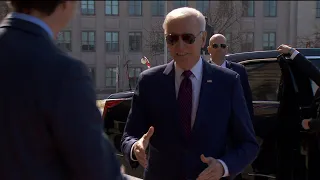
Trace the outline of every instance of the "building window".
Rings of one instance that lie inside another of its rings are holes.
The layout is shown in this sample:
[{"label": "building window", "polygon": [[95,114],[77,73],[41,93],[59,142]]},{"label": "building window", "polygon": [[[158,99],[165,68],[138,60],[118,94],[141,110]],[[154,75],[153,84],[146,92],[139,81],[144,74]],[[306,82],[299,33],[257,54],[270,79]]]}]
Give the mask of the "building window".
[{"label": "building window", "polygon": [[276,33],[274,32],[267,32],[269,33],[264,33],[263,36],[263,50],[273,50],[277,47],[275,47],[276,37]]},{"label": "building window", "polygon": [[320,18],[320,0],[317,0],[316,5],[316,17],[319,18]]},{"label": "building window", "polygon": [[84,15],[94,15],[95,13],[95,1],[93,0],[82,0],[81,3],[81,14]]},{"label": "building window", "polygon": [[140,52],[142,48],[142,33],[140,32],[129,32],[129,50],[135,52]]},{"label": "building window", "polygon": [[246,52],[253,51],[254,49],[254,33],[252,32],[246,32],[242,34],[241,41],[242,42],[241,45],[241,50],[242,52]]},{"label": "building window", "polygon": [[200,11],[200,13],[201,11],[203,15],[204,14],[208,13],[209,7],[209,1],[196,1],[196,9]]},{"label": "building window", "polygon": [[89,74],[92,80],[92,81],[94,88],[96,84],[95,80],[96,82],[95,68],[91,67],[89,67]]},{"label": "building window", "polygon": [[117,0],[106,0],[105,3],[105,14],[108,15],[119,15],[119,1]]},{"label": "building window", "polygon": [[173,1],[173,5],[174,9],[182,7],[187,7],[188,5],[188,4],[187,0],[179,0],[177,1]]},{"label": "building window", "polygon": [[110,68],[106,68],[106,87],[116,87],[116,83],[117,77],[116,79],[117,73],[117,68],[113,68],[114,67]]},{"label": "building window", "polygon": [[277,1],[275,0],[269,0],[267,1],[263,1],[264,5],[264,16],[267,17],[276,17],[277,15]]},{"label": "building window", "polygon": [[119,50],[119,32],[106,32],[106,51],[109,52],[118,52]]},{"label": "building window", "polygon": [[152,1],[152,16],[164,16],[164,5],[165,5],[164,1],[160,0],[156,0]]},{"label": "building window", "polygon": [[130,0],[129,3],[129,15],[132,16],[141,16],[142,14],[142,2],[137,0]]},{"label": "building window", "polygon": [[129,82],[131,87],[136,87],[138,78],[140,73],[142,72],[142,68],[128,68],[129,74],[128,72],[129,76]]},{"label": "building window", "polygon": [[63,31],[59,32],[59,33],[57,37],[57,46],[63,50],[65,51],[69,51],[73,50],[71,48],[71,31]]},{"label": "building window", "polygon": [[83,31],[82,34],[82,51],[95,51],[95,32],[93,31]]},{"label": "building window", "polygon": [[242,11],[243,9],[243,14],[241,14],[245,17],[254,17],[255,13],[255,6],[254,1],[242,1],[242,7],[243,5]]}]

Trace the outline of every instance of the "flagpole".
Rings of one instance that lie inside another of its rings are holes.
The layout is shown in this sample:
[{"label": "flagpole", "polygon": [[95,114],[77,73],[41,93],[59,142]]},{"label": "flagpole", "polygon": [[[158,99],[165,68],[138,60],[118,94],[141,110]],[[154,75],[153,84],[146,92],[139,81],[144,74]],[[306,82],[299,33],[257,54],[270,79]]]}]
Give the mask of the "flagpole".
[{"label": "flagpole", "polygon": [[[168,58],[167,52],[168,54],[167,49],[167,44],[164,36],[164,64],[168,63],[167,62],[167,56]],[[168,12],[167,11],[167,1],[164,1],[164,16],[166,16]]]}]

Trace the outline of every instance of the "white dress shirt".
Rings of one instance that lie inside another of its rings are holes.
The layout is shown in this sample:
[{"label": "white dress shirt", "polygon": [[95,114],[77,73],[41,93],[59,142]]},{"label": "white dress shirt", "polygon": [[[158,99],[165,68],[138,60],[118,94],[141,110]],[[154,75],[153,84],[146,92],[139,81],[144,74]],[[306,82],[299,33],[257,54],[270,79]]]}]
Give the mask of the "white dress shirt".
[{"label": "white dress shirt", "polygon": [[[197,108],[198,110],[199,99],[201,87],[202,78],[203,70],[203,61],[201,56],[199,60],[191,70],[192,74],[189,78],[191,79],[192,85],[192,106],[191,123],[191,127],[193,127],[196,118]],[[178,98],[178,94],[180,86],[181,83],[184,77],[182,76],[183,70],[175,64],[175,84],[176,94],[176,98]],[[223,177],[229,176],[229,173],[227,165],[221,160],[217,159],[222,165],[224,169],[224,172]],[[134,143],[131,148],[131,152],[130,156],[131,160],[136,161],[138,161],[133,159],[133,151]]]}]

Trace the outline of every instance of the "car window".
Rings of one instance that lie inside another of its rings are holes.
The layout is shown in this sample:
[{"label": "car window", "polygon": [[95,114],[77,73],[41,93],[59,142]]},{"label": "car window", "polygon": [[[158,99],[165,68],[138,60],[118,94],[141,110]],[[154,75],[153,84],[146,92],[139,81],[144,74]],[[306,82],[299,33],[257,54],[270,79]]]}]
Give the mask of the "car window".
[{"label": "car window", "polygon": [[276,61],[257,61],[259,62],[255,62],[245,63],[243,64],[246,68],[248,74],[248,78],[252,93],[252,97],[253,101],[277,101],[278,93],[278,88],[280,83],[281,71],[279,65]]},{"label": "car window", "polygon": [[319,70],[320,68],[320,59],[316,59],[310,58],[309,59]]}]

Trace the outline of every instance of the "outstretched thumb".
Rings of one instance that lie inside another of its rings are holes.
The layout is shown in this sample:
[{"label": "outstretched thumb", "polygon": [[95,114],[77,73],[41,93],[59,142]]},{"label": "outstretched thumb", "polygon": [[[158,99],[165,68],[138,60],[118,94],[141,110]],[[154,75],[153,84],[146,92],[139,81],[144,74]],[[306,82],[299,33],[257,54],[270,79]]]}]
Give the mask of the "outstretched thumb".
[{"label": "outstretched thumb", "polygon": [[202,153],[200,157],[200,158],[203,163],[209,164],[211,162],[211,158],[209,158],[205,157]]},{"label": "outstretched thumb", "polygon": [[149,141],[152,136],[154,132],[154,128],[155,127],[151,126],[148,131],[144,136],[144,139]]}]

